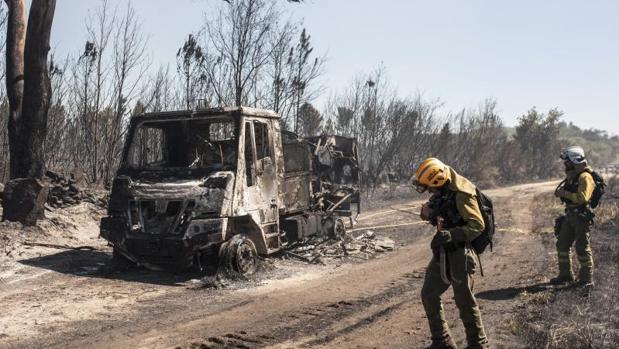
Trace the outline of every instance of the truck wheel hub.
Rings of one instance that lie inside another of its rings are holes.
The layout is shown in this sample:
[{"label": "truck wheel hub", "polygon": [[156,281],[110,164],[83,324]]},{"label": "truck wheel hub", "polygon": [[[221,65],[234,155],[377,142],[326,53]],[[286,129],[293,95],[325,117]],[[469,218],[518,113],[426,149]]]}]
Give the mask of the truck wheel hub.
[{"label": "truck wheel hub", "polygon": [[257,264],[257,258],[255,249],[247,241],[243,241],[236,250],[236,268],[239,273],[244,274],[250,274],[254,272],[256,268]]}]

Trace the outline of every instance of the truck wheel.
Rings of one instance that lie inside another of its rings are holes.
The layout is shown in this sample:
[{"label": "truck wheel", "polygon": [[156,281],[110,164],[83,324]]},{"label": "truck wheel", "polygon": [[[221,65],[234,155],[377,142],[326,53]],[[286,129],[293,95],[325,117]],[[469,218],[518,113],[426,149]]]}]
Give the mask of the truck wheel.
[{"label": "truck wheel", "polygon": [[337,240],[341,240],[344,239],[346,232],[346,228],[344,223],[341,218],[330,217],[326,219],[323,223],[323,228],[322,226],[323,231],[327,233],[329,238]]},{"label": "truck wheel", "polygon": [[335,221],[334,227],[333,229],[336,240],[337,239],[343,240],[346,234],[346,229],[344,221],[340,218],[337,218]]},{"label": "truck wheel", "polygon": [[258,262],[257,252],[254,243],[244,235],[235,235],[233,238],[221,245],[219,253],[220,263],[220,267],[223,267],[242,275],[248,275],[252,274],[256,271]]}]

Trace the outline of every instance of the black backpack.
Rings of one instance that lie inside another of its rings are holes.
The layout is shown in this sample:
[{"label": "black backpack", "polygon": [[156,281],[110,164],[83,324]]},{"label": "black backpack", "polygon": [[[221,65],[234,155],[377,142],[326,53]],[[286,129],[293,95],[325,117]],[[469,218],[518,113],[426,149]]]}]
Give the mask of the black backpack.
[{"label": "black backpack", "polygon": [[589,205],[592,210],[598,207],[601,199],[605,192],[606,184],[601,176],[597,172],[592,170],[588,170],[592,177],[595,183],[595,187],[590,200]]},{"label": "black backpack", "polygon": [[[592,193],[588,206],[592,209],[594,209],[598,207],[602,197],[604,195],[606,186],[607,186],[603,178],[600,174],[593,170],[588,169],[584,171],[589,173],[594,181],[595,187]],[[557,189],[564,187],[568,179],[564,179],[558,186]],[[567,199],[560,199],[565,203]]]},{"label": "black backpack", "polygon": [[479,207],[481,212],[485,227],[481,234],[478,237],[471,241],[471,244],[477,254],[480,254],[484,252],[489,244],[491,252],[493,247],[493,242],[492,242],[495,231],[495,222],[493,204],[490,198],[482,192],[476,189],[476,194]]}]

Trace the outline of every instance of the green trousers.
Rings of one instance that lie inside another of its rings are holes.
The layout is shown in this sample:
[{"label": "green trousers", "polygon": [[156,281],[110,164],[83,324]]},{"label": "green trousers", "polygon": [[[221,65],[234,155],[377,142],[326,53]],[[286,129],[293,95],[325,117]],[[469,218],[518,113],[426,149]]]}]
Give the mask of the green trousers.
[{"label": "green trousers", "polygon": [[453,286],[454,299],[464,326],[469,348],[488,348],[488,343],[482,322],[480,311],[472,290],[473,274],[475,267],[475,261],[469,249],[460,248],[448,254],[448,265],[452,272],[448,271],[448,275],[453,275],[455,279],[461,281],[458,283],[453,280],[451,285],[445,283],[441,277],[441,268],[438,258],[434,257],[430,262],[427,268],[421,293],[422,301],[428,320],[433,344],[448,343],[451,339],[449,328],[447,324],[441,299],[441,295],[446,292],[449,287]]},{"label": "green trousers", "polygon": [[558,257],[559,276],[564,277],[572,277],[571,254],[572,245],[574,245],[580,266],[579,280],[583,282],[592,282],[593,262],[592,251],[590,245],[590,230],[591,224],[585,217],[575,212],[568,212],[565,217],[558,234],[556,245]]}]

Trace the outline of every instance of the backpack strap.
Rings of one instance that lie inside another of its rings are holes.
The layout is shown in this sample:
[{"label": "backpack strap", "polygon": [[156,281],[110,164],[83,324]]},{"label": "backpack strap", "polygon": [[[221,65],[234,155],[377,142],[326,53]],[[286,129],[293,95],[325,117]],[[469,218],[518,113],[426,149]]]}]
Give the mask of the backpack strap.
[{"label": "backpack strap", "polygon": [[567,178],[566,178],[562,180],[558,185],[555,190],[555,192],[557,191],[567,183]]},{"label": "backpack strap", "polygon": [[[467,247],[471,250],[475,257],[479,265],[480,269],[480,274],[483,278],[484,276],[483,266],[482,264],[480,256],[470,243],[469,241],[467,244]],[[491,250],[492,252],[492,241],[490,242]]]}]

